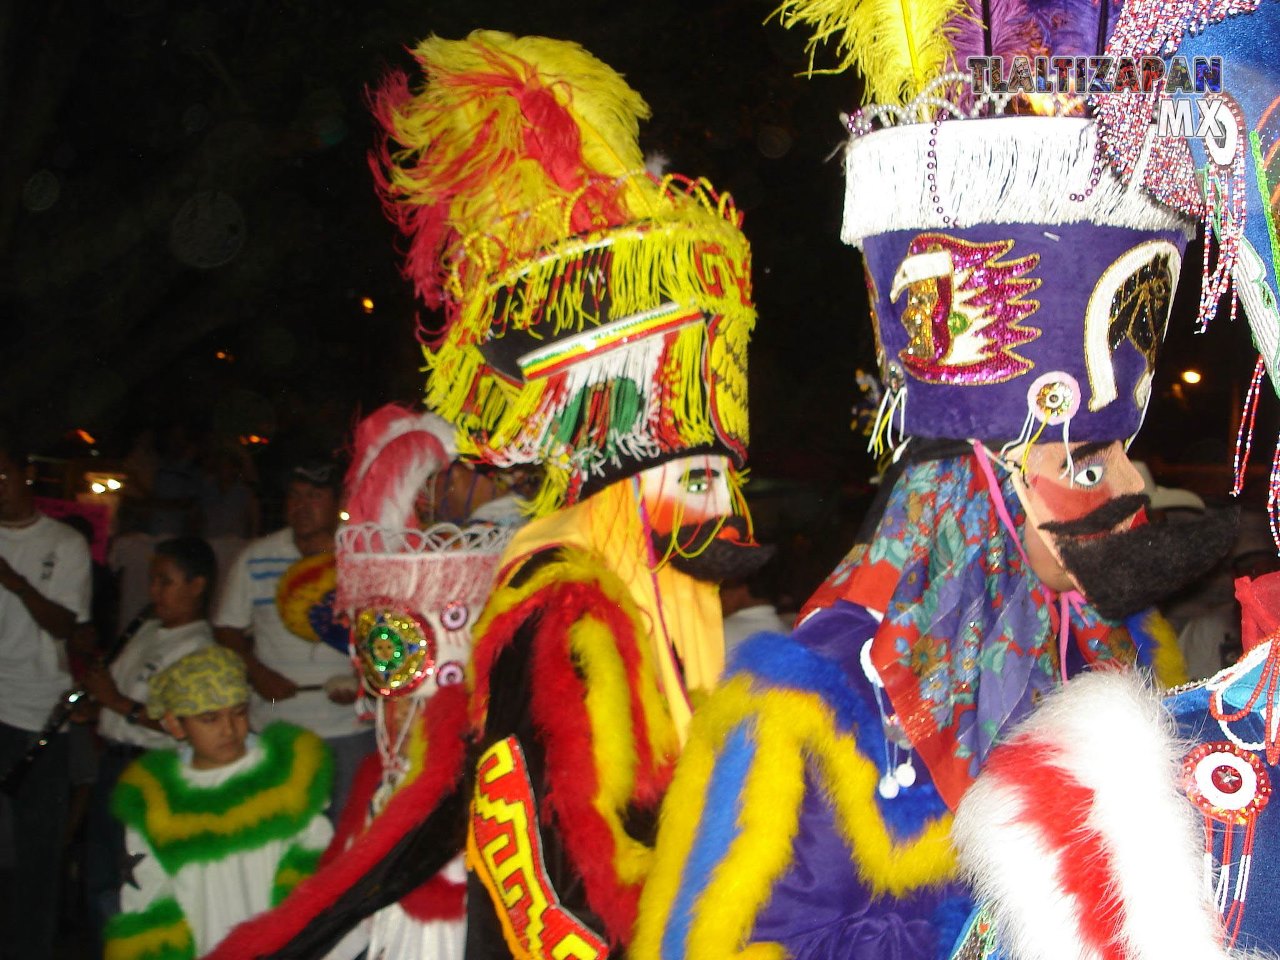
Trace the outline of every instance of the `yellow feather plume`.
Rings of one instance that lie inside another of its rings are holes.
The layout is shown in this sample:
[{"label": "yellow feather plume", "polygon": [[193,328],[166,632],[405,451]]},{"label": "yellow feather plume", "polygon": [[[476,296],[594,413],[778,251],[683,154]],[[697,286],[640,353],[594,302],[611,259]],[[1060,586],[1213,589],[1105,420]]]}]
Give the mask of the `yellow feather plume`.
[{"label": "yellow feather plume", "polygon": [[[919,94],[926,84],[944,72],[954,53],[948,24],[968,10],[963,0],[785,0],[774,13],[786,29],[798,24],[808,25],[814,32],[807,46],[810,73],[835,73],[856,66],[865,78],[867,99],[884,104],[903,104]],[[817,47],[829,41],[834,43],[840,61],[833,69],[814,69]]]}]

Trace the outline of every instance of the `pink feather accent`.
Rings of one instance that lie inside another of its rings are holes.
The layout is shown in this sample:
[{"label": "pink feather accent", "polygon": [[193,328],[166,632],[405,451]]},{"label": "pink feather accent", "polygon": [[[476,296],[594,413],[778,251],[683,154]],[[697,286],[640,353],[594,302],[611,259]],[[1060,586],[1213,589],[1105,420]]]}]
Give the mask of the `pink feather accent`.
[{"label": "pink feather accent", "polygon": [[453,458],[451,428],[436,415],[415,413],[393,403],[374,412],[357,426],[353,462],[346,479],[348,494],[346,507],[350,523],[373,522],[383,527],[396,529],[412,526],[414,501],[419,491],[429,478],[447,465]]}]

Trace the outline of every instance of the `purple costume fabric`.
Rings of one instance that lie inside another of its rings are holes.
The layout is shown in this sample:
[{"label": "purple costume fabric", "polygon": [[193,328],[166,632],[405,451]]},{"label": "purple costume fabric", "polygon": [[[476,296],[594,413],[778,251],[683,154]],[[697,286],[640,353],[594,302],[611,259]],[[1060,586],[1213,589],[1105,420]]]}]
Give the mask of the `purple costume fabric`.
[{"label": "purple costume fabric", "polygon": [[[751,941],[781,942],[792,960],[930,960],[945,956],[972,904],[966,890],[959,882],[923,889],[903,898],[875,898],[859,877],[850,851],[835,826],[831,806],[808,777],[791,866],[773,889],[772,897],[757,918]],[[834,667],[831,678],[839,677],[841,690],[825,686],[822,691],[835,709],[840,727],[853,730],[863,753],[872,759],[884,751],[874,694],[861,668],[858,651],[877,629],[877,620],[862,607],[842,602],[807,619],[790,638],[767,636],[760,639],[776,645],[795,644]],[[921,767],[918,782],[891,800],[878,799],[879,810],[895,839],[909,839],[947,810]]]},{"label": "purple costume fabric", "polygon": [[[1028,395],[1036,380],[1049,373],[1064,372],[1077,383],[1079,407],[1069,421],[1071,441],[1125,438],[1137,434],[1145,409],[1145,396],[1136,388],[1152,367],[1172,301],[1177,271],[1171,284],[1161,271],[1170,266],[1170,246],[1179,258],[1187,240],[1181,232],[1155,232],[1083,223],[1057,225],[1047,232],[1042,225],[992,224],[942,231],[898,231],[863,240],[871,300],[891,387],[896,379],[907,384],[904,435],[1009,440],[1022,434],[1028,413]],[[942,275],[906,280],[940,268],[923,266],[913,274],[907,260],[941,249],[953,265]],[[1095,326],[1094,367],[1111,365],[1116,395],[1105,403],[1099,393],[1104,371],[1090,368],[1086,326]],[[1124,284],[1140,285],[1139,296],[1119,293]],[[1115,264],[1108,283],[1098,284]],[[1058,426],[1051,439],[1062,440]]]}]

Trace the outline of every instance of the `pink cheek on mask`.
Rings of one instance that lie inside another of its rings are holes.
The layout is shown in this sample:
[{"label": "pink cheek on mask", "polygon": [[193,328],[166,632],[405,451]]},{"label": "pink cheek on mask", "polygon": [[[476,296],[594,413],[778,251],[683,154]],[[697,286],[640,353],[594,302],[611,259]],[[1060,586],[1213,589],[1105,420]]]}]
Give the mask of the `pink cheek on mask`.
[{"label": "pink cheek on mask", "polygon": [[1047,521],[1067,522],[1081,518],[1114,498],[1116,494],[1107,483],[1088,489],[1077,486],[1065,486],[1040,476],[1030,478],[1028,486],[1043,505],[1046,516],[1040,518],[1042,522]]}]

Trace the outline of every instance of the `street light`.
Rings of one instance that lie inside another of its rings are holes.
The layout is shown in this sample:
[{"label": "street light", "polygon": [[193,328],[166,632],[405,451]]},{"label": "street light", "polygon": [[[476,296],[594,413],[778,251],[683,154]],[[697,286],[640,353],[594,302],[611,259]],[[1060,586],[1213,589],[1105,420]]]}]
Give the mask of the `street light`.
[{"label": "street light", "polygon": [[1192,369],[1182,371],[1181,378],[1187,385],[1194,385],[1202,382],[1202,375],[1198,370]]}]

